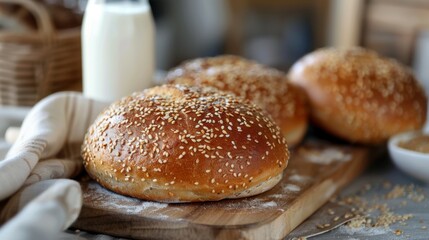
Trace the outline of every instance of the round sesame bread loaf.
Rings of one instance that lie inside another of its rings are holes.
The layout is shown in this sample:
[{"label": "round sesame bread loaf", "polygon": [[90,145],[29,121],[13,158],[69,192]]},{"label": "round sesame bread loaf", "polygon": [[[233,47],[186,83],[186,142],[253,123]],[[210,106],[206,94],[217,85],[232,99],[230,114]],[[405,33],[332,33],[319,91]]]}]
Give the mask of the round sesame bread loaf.
[{"label": "round sesame bread loaf", "polygon": [[167,75],[168,82],[178,84],[201,86],[208,86],[232,93],[236,95],[244,98],[252,102],[267,112],[279,126],[286,139],[287,142],[290,147],[296,146],[302,139],[306,132],[308,124],[308,114],[305,96],[305,93],[288,82],[284,73],[271,68],[265,67],[252,61],[235,56],[227,55],[218,57],[194,59],[186,62],[176,68],[171,70]]},{"label": "round sesame bread loaf", "polygon": [[426,119],[427,100],[423,90],[419,85],[411,71],[394,60],[382,57],[372,51],[361,48],[354,48],[342,50],[329,48],[316,51],[305,56],[292,66],[288,77],[292,83],[303,88],[307,93],[311,107],[311,115],[315,122],[330,133],[352,142],[368,144],[376,144],[384,141],[394,134],[405,131],[418,129],[422,127]]},{"label": "round sesame bread loaf", "polygon": [[89,175],[105,187],[115,192],[143,199],[168,202],[181,202],[210,201],[228,198],[236,198],[254,195],[269,190],[280,181],[283,171],[287,166],[289,155],[286,143],[277,126],[260,109],[244,100],[212,88],[189,87],[178,85],[164,85],[133,94],[115,103],[102,113],[90,127],[84,141],[82,153],[85,167]]}]

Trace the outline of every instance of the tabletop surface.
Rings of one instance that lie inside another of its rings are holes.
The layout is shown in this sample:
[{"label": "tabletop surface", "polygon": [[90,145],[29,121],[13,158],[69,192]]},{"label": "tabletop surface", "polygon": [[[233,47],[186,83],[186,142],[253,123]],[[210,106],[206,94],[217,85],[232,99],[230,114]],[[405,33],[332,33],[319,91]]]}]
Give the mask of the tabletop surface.
[{"label": "tabletop surface", "polygon": [[[429,239],[429,185],[425,184],[407,176],[395,167],[391,162],[387,154],[379,159],[361,176],[351,184],[344,189],[339,195],[338,199],[344,199],[348,198],[366,204],[366,207],[374,209],[372,212],[368,213],[367,219],[371,219],[374,222],[380,220],[380,208],[384,213],[382,217],[386,217],[387,222],[393,218],[400,218],[406,216],[407,220],[397,222],[385,227],[357,227],[342,226],[329,232],[310,239],[326,240],[331,239],[382,239],[402,239],[425,240]],[[60,234],[57,239],[71,240],[92,239],[102,240],[115,239],[121,239],[114,237],[92,233],[88,233],[73,229]],[[0,121],[0,136],[4,136],[4,131],[8,125],[16,125],[15,121]],[[0,138],[0,159],[2,159],[7,150],[10,145],[6,143]]]},{"label": "tabletop surface", "polygon": [[[409,177],[397,169],[391,162],[388,156],[384,156],[375,163],[360,177],[341,192],[338,198],[341,199],[349,197],[354,198],[367,203],[369,207],[384,205],[388,210],[387,215],[391,215],[391,217],[398,217],[411,215],[409,220],[399,221],[386,227],[356,227],[342,226],[327,233],[312,238],[310,239],[324,240],[347,239],[351,240],[360,239],[371,239],[391,240],[400,239],[425,240],[429,239],[429,186],[423,183]],[[124,239],[104,235],[100,235],[73,230],[69,230],[60,238],[69,240],[76,239],[101,239],[105,240],[112,239]],[[367,217],[376,222],[379,210],[375,210]]]}]

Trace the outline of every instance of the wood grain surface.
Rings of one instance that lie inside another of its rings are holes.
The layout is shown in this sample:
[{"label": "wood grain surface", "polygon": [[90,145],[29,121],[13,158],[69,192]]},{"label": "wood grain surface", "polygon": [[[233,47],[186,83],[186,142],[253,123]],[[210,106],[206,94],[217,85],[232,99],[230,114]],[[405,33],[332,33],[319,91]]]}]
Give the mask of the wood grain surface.
[{"label": "wood grain surface", "polygon": [[123,237],[138,239],[282,239],[290,232],[325,203],[337,192],[361,173],[369,163],[370,151],[366,148],[347,146],[337,146],[315,142],[308,142],[292,152],[292,157],[281,182],[268,192],[253,197],[215,202],[178,204],[172,204],[144,201],[119,195],[103,188],[95,182],[84,178],[81,183],[84,194],[84,204],[79,219],[75,222],[74,227],[83,230]]}]

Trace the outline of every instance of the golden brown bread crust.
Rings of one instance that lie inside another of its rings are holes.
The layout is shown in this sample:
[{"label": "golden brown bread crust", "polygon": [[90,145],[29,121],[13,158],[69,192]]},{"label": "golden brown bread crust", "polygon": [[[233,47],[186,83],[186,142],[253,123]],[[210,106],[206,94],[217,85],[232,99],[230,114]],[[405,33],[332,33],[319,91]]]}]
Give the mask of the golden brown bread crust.
[{"label": "golden brown bread crust", "polygon": [[171,70],[167,75],[167,79],[170,83],[201,86],[210,86],[225,91],[229,92],[249,100],[270,114],[273,119],[279,126],[287,141],[289,146],[294,146],[298,144],[304,136],[307,129],[308,121],[308,117],[307,104],[305,98],[305,94],[299,89],[288,83],[285,74],[274,69],[268,68],[249,60],[235,56],[228,55],[216,57],[195,59],[184,63],[176,68]]},{"label": "golden brown bread crust", "polygon": [[311,115],[315,122],[329,132],[344,139],[354,142],[370,144],[383,142],[393,135],[400,132],[422,128],[426,118],[427,100],[423,90],[409,70],[394,60],[381,57],[375,52],[361,48],[355,48],[340,50],[330,48],[316,51],[305,56],[292,66],[288,77],[292,83],[303,88],[308,94],[311,107]]},{"label": "golden brown bread crust", "polygon": [[107,188],[119,193],[143,199],[172,202],[209,201],[253,195],[269,189],[279,181],[288,162],[289,154],[286,143],[277,126],[257,107],[239,98],[211,88],[188,87],[177,85],[165,85],[136,93],[115,103],[100,115],[89,129],[83,145],[84,165],[89,175]]},{"label": "golden brown bread crust", "polygon": [[233,55],[220,55],[222,56],[203,58],[198,58],[191,60],[186,61],[179,66],[175,68],[168,72],[167,79],[172,79],[186,75],[192,73],[196,73],[207,70],[213,68],[224,66],[234,66],[235,70],[236,69],[263,68],[263,65],[257,63],[257,62]]}]

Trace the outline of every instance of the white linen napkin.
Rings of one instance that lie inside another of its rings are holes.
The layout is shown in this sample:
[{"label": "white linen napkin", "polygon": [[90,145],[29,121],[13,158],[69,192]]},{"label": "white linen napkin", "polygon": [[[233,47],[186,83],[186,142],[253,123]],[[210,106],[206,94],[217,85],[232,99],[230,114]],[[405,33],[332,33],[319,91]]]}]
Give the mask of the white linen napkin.
[{"label": "white linen napkin", "polygon": [[50,180],[42,181],[27,187],[11,198],[3,213],[8,214],[14,214],[20,210],[19,214],[6,223],[0,230],[0,239],[20,239],[24,240],[31,239],[42,239],[40,240],[55,239],[59,232],[68,228],[78,217],[82,204],[82,195],[79,183],[75,181],[67,179]]},{"label": "white linen napkin", "polygon": [[82,162],[80,156],[80,148],[89,125],[93,122],[98,115],[109,104],[88,99],[76,92],[60,92],[47,97],[35,105],[26,117],[22,125],[20,133],[16,141],[7,154],[4,160],[0,160],[0,201],[4,200],[0,206],[0,222],[6,222],[0,229],[0,239],[41,239],[45,239],[69,227],[79,214],[82,203],[82,195],[78,183],[72,180],[58,179],[75,177],[82,170]]}]

